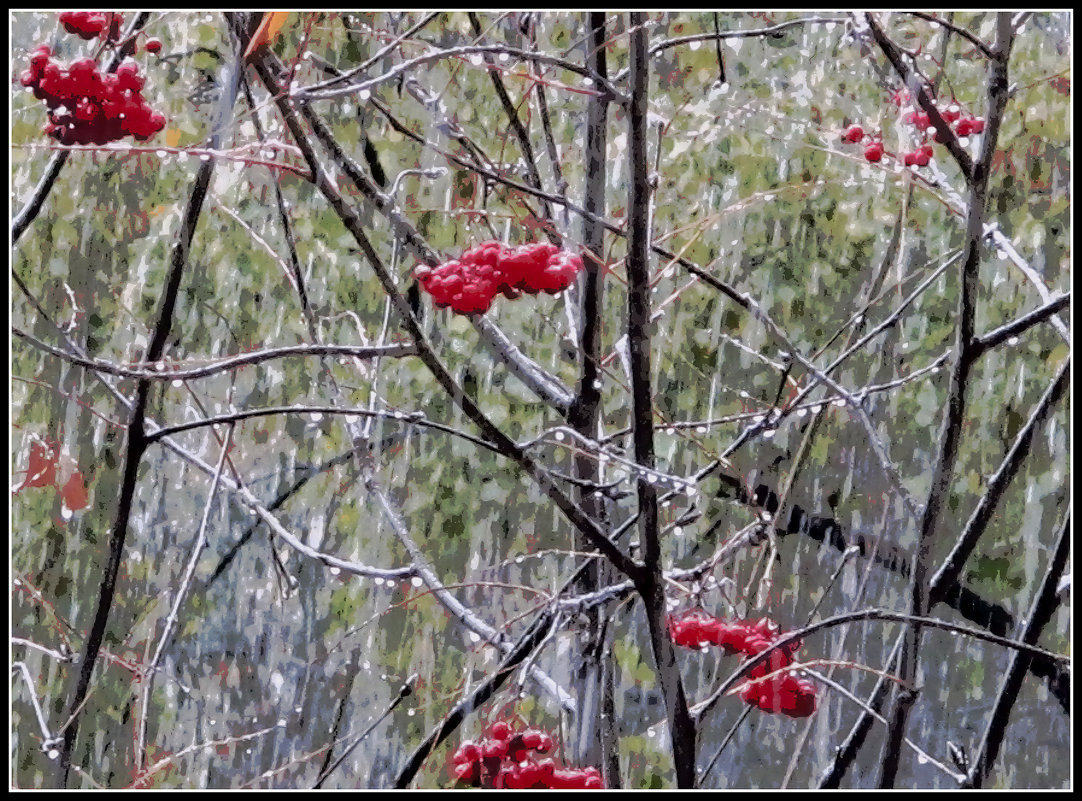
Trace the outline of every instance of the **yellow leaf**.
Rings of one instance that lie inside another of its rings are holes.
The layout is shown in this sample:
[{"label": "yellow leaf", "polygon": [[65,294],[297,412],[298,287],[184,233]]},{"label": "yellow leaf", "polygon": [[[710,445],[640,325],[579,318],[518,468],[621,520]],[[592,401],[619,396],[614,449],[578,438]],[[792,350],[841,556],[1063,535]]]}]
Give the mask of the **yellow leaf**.
[{"label": "yellow leaf", "polygon": [[181,131],[177,128],[171,128],[166,129],[165,135],[166,145],[173,148],[177,147],[179,144],[181,136]]}]

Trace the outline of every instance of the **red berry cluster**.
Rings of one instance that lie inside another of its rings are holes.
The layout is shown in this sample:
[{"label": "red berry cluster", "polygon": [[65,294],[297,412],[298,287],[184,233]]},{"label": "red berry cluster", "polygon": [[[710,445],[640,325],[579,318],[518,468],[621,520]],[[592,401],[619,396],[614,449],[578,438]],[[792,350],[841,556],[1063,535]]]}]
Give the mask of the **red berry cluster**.
[{"label": "red berry cluster", "polygon": [[933,155],[933,149],[931,144],[925,143],[915,150],[903,154],[903,161],[906,166],[927,166]]},{"label": "red berry cluster", "polygon": [[[865,132],[861,125],[857,124],[853,124],[846,128],[842,135],[842,140],[847,143],[852,144],[860,143],[865,137]],[[866,159],[870,162],[877,162],[881,160],[883,155],[883,151],[882,142],[878,140],[873,140],[869,136],[869,143],[865,146],[864,153]]]},{"label": "red berry cluster", "polygon": [[862,126],[858,124],[853,124],[846,128],[842,134],[842,141],[849,144],[857,144],[867,139],[864,149],[864,156],[867,161],[872,162],[877,162],[881,161],[885,151],[881,139],[866,134]]},{"label": "red berry cluster", "polygon": [[141,140],[149,139],[164,127],[166,120],[162,114],[153,111],[142,96],[143,78],[136,62],[126,59],[114,73],[102,74],[94,58],[83,58],[72,62],[67,68],[53,59],[51,48],[41,44],[31,53],[29,69],[21,74],[21,84],[31,89],[35,97],[45,102],[49,109],[49,120],[43,131],[63,144],[105,144],[130,134]]},{"label": "red berry cluster", "polygon": [[58,15],[58,20],[67,32],[77,35],[84,39],[89,40],[97,37],[107,31],[107,39],[114,40],[118,38],[123,21],[123,15],[115,12],[63,12]]},{"label": "red berry cluster", "polygon": [[498,721],[489,728],[488,735],[477,742],[463,741],[452,756],[452,774],[461,785],[488,788],[529,789],[603,789],[601,774],[596,768],[568,769],[559,767],[552,758],[537,759],[535,754],[546,754],[552,751],[554,744],[550,735],[537,729],[514,730],[508,722]]},{"label": "red berry cluster", "polygon": [[[742,653],[750,657],[758,655],[769,648],[781,635],[777,625],[765,618],[757,622],[744,621],[730,622],[693,612],[678,618],[670,619],[670,632],[675,644],[685,647],[698,649],[708,644],[722,647],[727,654]],[[787,672],[779,674],[768,680],[750,682],[741,693],[742,700],[767,712],[781,712],[792,717],[808,717],[816,710],[816,697],[814,685]],[[755,680],[789,666],[801,644],[797,640],[769,653],[768,658],[749,671],[749,678]]]},{"label": "red berry cluster", "polygon": [[[952,126],[956,135],[960,137],[983,132],[984,128],[984,118],[964,114],[957,106],[952,106],[940,111],[941,116]],[[910,123],[917,127],[922,133],[927,131],[931,126],[931,121],[929,115],[922,111],[910,111],[903,117],[903,121]],[[937,131],[935,136],[936,142],[943,142],[942,138]]]},{"label": "red berry cluster", "polygon": [[495,241],[487,241],[462,253],[458,259],[448,261],[434,268],[421,265],[413,271],[420,284],[432,297],[438,307],[449,307],[461,314],[483,313],[487,311],[496,295],[500,293],[511,299],[518,298],[519,290],[532,294],[543,292],[555,294],[567,288],[583,268],[582,258],[548,243],[536,243],[508,248]]},{"label": "red berry cluster", "polygon": [[[923,142],[918,148],[901,154],[901,159],[906,166],[927,166],[933,155],[933,149],[927,138],[931,123],[929,115],[922,111],[912,110],[903,115],[902,120],[915,126]],[[960,137],[983,132],[984,119],[964,114],[957,105],[952,105],[940,112],[945,121],[951,124],[956,135]],[[870,162],[880,162],[885,152],[881,139],[866,136],[864,129],[858,124],[852,124],[844,130],[841,137],[843,141],[849,144],[857,144],[867,139],[864,149],[864,158]],[[907,91],[903,90],[893,94],[890,100],[896,106],[904,106],[910,103],[911,97]],[[934,135],[935,141],[942,143],[946,140],[936,131]]]}]

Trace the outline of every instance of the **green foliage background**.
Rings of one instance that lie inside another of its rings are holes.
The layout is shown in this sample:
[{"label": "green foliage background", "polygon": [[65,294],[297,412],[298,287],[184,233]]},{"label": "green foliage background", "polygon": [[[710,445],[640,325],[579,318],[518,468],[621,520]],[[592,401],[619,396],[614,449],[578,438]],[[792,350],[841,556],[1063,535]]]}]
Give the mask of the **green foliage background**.
[{"label": "green foliage background", "polygon": [[[331,739],[358,735],[379,715],[408,675],[420,675],[417,692],[356,749],[331,786],[386,786],[411,748],[496,661],[430,596],[414,586],[345,578],[276,544],[295,586],[277,577],[265,529],[258,529],[219,582],[203,583],[255,519],[184,459],[157,445],[143,461],[118,595],[75,755],[87,787],[133,784],[135,719],[147,714],[154,759],[176,754],[176,761],[148,779],[156,787],[310,787]],[[873,325],[964,243],[962,225],[939,189],[888,162],[868,164],[838,134],[851,121],[882,130],[887,151],[902,151],[911,136],[888,99],[883,58],[848,40],[845,14],[769,37],[727,40],[721,47],[729,83],[720,87],[714,43],[667,48],[651,60],[652,159],[657,159],[654,240],[757,299],[807,356],[851,320],[886,256],[894,224],[902,214],[901,248],[865,317]],[[146,344],[229,45],[220,14],[154,14],[146,31],[165,40],[160,60],[142,55],[149,103],[169,117],[166,143],[73,153],[39,217],[11,251],[12,268],[40,302],[47,319],[13,288],[12,324],[56,346],[55,321],[96,359],[136,362]],[[256,348],[309,342],[296,294],[286,277],[273,183],[281,183],[322,340],[346,345],[385,341],[399,332],[377,280],[334,213],[307,181],[245,160],[253,153],[298,165],[274,106],[255,89],[256,111],[241,102],[226,146],[257,145],[253,116],[279,146],[220,157],[186,271],[167,359],[191,364]],[[513,633],[575,565],[570,524],[512,464],[463,438],[387,419],[372,426],[379,474],[441,579],[491,624]],[[90,507],[66,519],[56,491],[28,488],[11,499],[12,635],[50,647],[80,649],[96,600],[123,458],[125,409],[90,372],[15,340],[12,349],[12,487],[18,487],[32,437],[56,439],[89,479]],[[779,387],[778,355],[763,325],[678,267],[656,260],[654,353],[659,470],[686,477],[723,450],[741,427],[705,422],[769,408]],[[1070,289],[1070,44],[1064,14],[1034,14],[1017,40],[988,213],[1056,294]],[[369,139],[406,215],[434,249],[449,257],[492,235],[514,244],[533,241],[519,192],[476,185],[442,153],[461,151],[420,104],[390,81],[373,92],[428,148],[401,134],[364,98],[323,101],[316,108],[354,159]],[[1059,407],[1045,425],[968,571],[967,582],[1020,616],[1028,608],[1069,496],[1069,408]],[[972,376],[969,417],[945,533],[960,529],[1006,449],[1070,349],[1047,323],[984,356]],[[839,521],[912,548],[916,535],[848,411],[830,409],[792,499],[816,511],[837,491]],[[782,540],[769,591],[757,592],[765,551],[753,551],[727,569],[728,590],[703,599],[714,613],[769,617],[795,629],[825,593],[819,617],[848,607],[865,564],[851,566],[828,587],[840,554],[794,537]],[[947,740],[970,743],[982,731],[1006,656],[1003,650],[930,632],[923,694],[909,736],[942,758]],[[386,567],[410,562],[348,462],[318,473],[276,513],[291,532],[327,553]],[[613,606],[621,762],[626,787],[669,785],[672,768],[641,610],[632,602]],[[331,415],[295,414],[253,419],[237,426],[231,459],[248,487],[267,504],[309,468],[318,468],[351,448],[347,429]],[[326,403],[318,359],[291,357],[156,391],[149,415],[168,424],[251,407]],[[532,441],[563,421],[486,353],[469,321],[426,304],[425,325],[446,364],[512,438]],[[833,376],[850,389],[896,380],[931,363],[953,344],[958,273],[950,269],[886,332]],[[308,52],[344,70],[360,64],[422,17],[415,13],[295,15],[273,47],[304,86],[324,78]],[[869,410],[910,492],[926,498],[947,384],[943,369],[869,396]],[[26,200],[50,157],[43,106],[16,83],[33,44],[50,41],[66,61],[90,46],[59,31],[52,14],[13,13],[11,192],[16,211]],[[1010,787],[1067,787],[1070,724],[1041,683],[1029,677],[995,781]],[[413,71],[473,142],[512,175],[521,155],[483,64],[444,58]],[[409,411],[473,434],[470,424],[416,358],[369,363],[326,360],[347,404]],[[803,723],[753,712],[711,776],[714,787],[776,787]],[[570,295],[497,301],[489,315],[532,359],[573,387],[578,363],[565,355]],[[629,426],[631,400],[615,348],[625,326],[624,239],[607,236],[603,428],[607,437]],[[581,76],[558,68],[546,70],[548,111],[570,200],[582,203],[586,103]],[[662,512],[670,522],[694,507],[704,516],[668,537],[666,558],[683,567],[710,553],[704,533],[717,522],[723,539],[753,518],[709,481]],[[206,505],[211,503],[210,540],[148,710],[139,709],[135,669],[155,645]],[[990,330],[1040,305],[1040,297],[1003,255],[991,249],[982,258],[977,330]],[[50,787],[51,767],[23,684],[13,680],[11,781],[18,787]],[[808,746],[795,763],[791,787],[811,786],[860,709],[824,688]],[[797,416],[734,456],[734,471],[778,486],[808,420]],[[896,629],[879,623],[835,631],[806,644],[804,654],[879,667]],[[529,684],[509,688],[464,726],[463,738],[504,712],[555,731],[565,724],[556,705]],[[983,115],[983,63],[972,47],[952,39],[940,92]],[[52,727],[65,717],[71,666],[18,645]],[[627,119],[615,105],[609,113],[609,219],[622,225],[628,198]],[[450,12],[370,69],[373,76],[432,45],[453,47],[474,41],[466,15]],[[523,64],[514,61],[501,75],[528,126],[546,188],[557,185]],[[539,14],[539,50],[582,63],[583,15]],[[699,700],[736,662],[701,653],[681,656],[690,696]],[[365,210],[368,237],[403,282],[414,263],[379,214]],[[651,41],[713,31],[712,14],[652,14]],[[537,660],[555,679],[566,681],[578,641],[573,627],[559,632]],[[699,759],[712,755],[744,708],[730,697],[706,720]],[[891,35],[935,54],[943,32],[915,18],[892,14]],[[900,606],[904,582],[873,570],[865,597],[874,606]],[[489,40],[524,46],[514,15],[482,14]],[[626,18],[612,15],[608,58],[613,74],[627,65]],[[572,449],[549,434],[534,450],[547,465],[570,473]],[[910,786],[952,786],[943,774],[912,759],[900,780]],[[205,428],[176,439],[211,466],[220,446]],[[581,219],[558,209],[553,222],[569,248],[581,240]],[[441,751],[430,760],[417,786],[450,786]],[[956,13],[954,21],[990,41],[991,13]],[[862,697],[876,677],[846,668],[834,678]],[[872,784],[877,748],[867,747],[853,786]],[[750,14],[721,14],[723,31],[764,26]],[[1068,614],[1062,613],[1045,648],[1067,651]],[[964,182],[940,148],[935,163],[952,187]],[[627,496],[611,510],[617,523],[634,510],[634,487]],[[440,167],[447,171],[435,180],[402,172]]]}]

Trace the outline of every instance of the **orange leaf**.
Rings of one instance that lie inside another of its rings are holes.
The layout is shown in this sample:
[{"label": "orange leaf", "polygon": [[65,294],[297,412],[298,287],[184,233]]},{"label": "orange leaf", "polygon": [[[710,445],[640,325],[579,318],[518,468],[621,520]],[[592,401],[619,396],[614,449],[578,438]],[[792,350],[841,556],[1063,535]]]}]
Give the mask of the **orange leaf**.
[{"label": "orange leaf", "polygon": [[60,492],[65,506],[72,511],[78,511],[88,507],[88,497],[83,476],[77,469],[71,476]]},{"label": "orange leaf", "polygon": [[56,480],[56,454],[45,446],[37,442],[31,442],[26,479],[16,492],[26,488],[52,486]]},{"label": "orange leaf", "polygon": [[258,47],[277,36],[284,24],[290,12],[264,12],[263,17],[245,52],[244,57],[246,61]]}]

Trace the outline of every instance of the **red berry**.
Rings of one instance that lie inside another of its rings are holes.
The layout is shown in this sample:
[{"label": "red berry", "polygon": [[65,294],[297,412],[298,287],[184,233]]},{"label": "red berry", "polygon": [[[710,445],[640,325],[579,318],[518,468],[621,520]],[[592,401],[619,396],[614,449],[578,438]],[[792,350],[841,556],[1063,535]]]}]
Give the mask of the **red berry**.
[{"label": "red berry", "polygon": [[162,43],[160,39],[156,38],[150,38],[145,41],[144,47],[145,51],[152,54],[155,54],[161,51],[162,47]]},{"label": "red berry", "polygon": [[550,780],[550,786],[555,789],[570,789],[582,787],[582,777],[579,771],[575,770],[555,770]]},{"label": "red berry", "polygon": [[859,125],[855,124],[848,127],[843,134],[843,141],[850,143],[856,143],[861,141],[864,136],[864,129]]},{"label": "red berry", "polygon": [[926,166],[930,160],[928,155],[922,150],[917,150],[915,151],[904,153],[904,164],[907,166]]},{"label": "red berry", "polygon": [[511,734],[511,728],[507,722],[499,721],[492,724],[489,730],[489,736],[497,740],[507,740]]},{"label": "red berry", "polygon": [[97,37],[107,25],[106,15],[101,12],[63,12],[58,15],[58,20],[67,31],[88,40]]},{"label": "red berry", "polygon": [[960,118],[961,114],[960,110],[953,106],[949,108],[941,111],[941,116],[949,123],[954,123]]},{"label": "red berry", "polygon": [[983,132],[984,127],[984,123],[983,119],[975,117],[963,117],[956,122],[955,127],[955,132],[959,137]]},{"label": "red berry", "polygon": [[51,57],[51,49],[44,45],[40,45],[31,54],[29,60],[30,70],[34,75],[39,76]]},{"label": "red berry", "polygon": [[453,772],[456,778],[462,781],[472,782],[479,778],[478,764],[471,762],[454,765]]},{"label": "red berry", "polygon": [[145,81],[143,77],[139,74],[139,67],[136,62],[129,60],[123,63],[117,68],[116,73],[118,80],[118,86],[123,90],[129,90],[133,92],[137,92],[142,89]]},{"label": "red berry", "polygon": [[881,143],[874,142],[865,147],[864,154],[865,159],[870,162],[879,162],[882,158],[884,152]]},{"label": "red berry", "polygon": [[536,763],[528,762],[519,766],[520,781],[525,788],[531,788],[542,780],[542,771]]},{"label": "red berry", "polygon": [[461,743],[452,756],[452,761],[456,763],[472,763],[480,760],[481,756],[481,748],[474,742],[468,740]]},{"label": "red berry", "polygon": [[802,686],[797,694],[793,704],[790,708],[786,710],[786,714],[792,717],[807,717],[814,713],[816,709],[816,695],[813,689],[808,690]]}]

